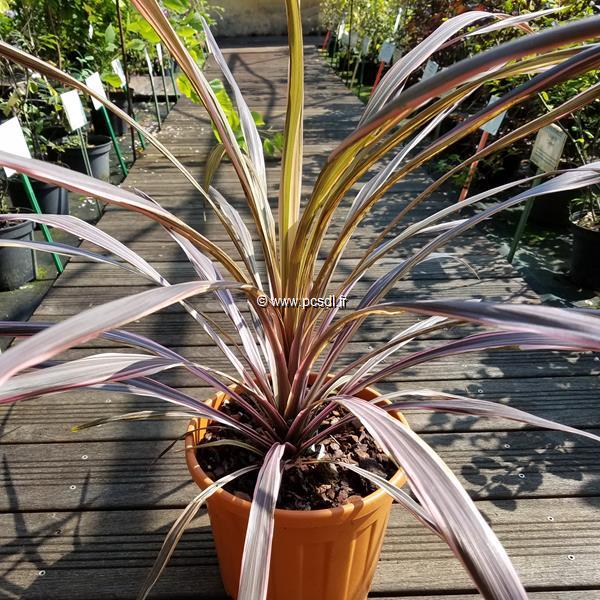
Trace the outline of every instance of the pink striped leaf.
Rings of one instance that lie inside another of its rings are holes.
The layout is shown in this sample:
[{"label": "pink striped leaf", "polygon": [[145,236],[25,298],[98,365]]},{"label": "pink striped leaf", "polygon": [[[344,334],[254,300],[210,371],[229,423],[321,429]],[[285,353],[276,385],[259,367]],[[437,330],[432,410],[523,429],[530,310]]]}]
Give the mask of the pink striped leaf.
[{"label": "pink striped leaf", "polygon": [[260,469],[253,495],[244,546],[238,595],[238,600],[266,600],[268,587],[274,523],[274,513],[282,476],[282,460],[286,445],[277,443],[270,448],[265,457]]},{"label": "pink striped leaf", "polygon": [[213,483],[194,498],[186,507],[182,512],[171,528],[164,541],[160,551],[137,596],[137,600],[145,600],[156,583],[167,565],[178,543],[184,532],[206,500],[213,494],[228,483],[243,475],[256,469],[256,466],[247,466],[223,477]]},{"label": "pink striped leaf", "polygon": [[483,596],[492,600],[526,600],[527,596],[516,571],[504,549],[456,477],[432,448],[400,421],[391,417],[381,408],[352,396],[337,397],[337,402],[357,417],[383,450],[405,471],[410,487],[420,504],[429,516],[450,548],[459,559]]},{"label": "pink striped leaf", "polygon": [[71,347],[97,337],[106,331],[120,326],[158,311],[165,307],[181,301],[195,295],[204,294],[221,289],[242,289],[239,284],[224,282],[213,283],[209,282],[187,282],[168,287],[149,290],[94,307],[67,319],[11,348],[0,356],[0,383],[4,382],[10,377],[20,371],[46,360]]}]

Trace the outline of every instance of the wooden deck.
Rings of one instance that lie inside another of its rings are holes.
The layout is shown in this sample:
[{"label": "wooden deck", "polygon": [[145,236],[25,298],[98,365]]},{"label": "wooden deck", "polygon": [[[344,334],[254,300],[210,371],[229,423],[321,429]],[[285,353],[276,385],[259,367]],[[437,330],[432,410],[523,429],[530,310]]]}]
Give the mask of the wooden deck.
[{"label": "wooden deck", "polygon": [[[1,410],[2,492],[0,496],[0,597],[67,600],[132,599],[156,556],[168,527],[195,493],[180,450],[153,464],[160,451],[186,428],[184,422],[116,424],[73,434],[69,427],[97,417],[160,406],[160,402],[109,394],[79,392],[26,402]],[[589,440],[532,430],[512,423],[414,412],[408,420],[456,472],[508,550],[532,597],[541,600],[591,600],[600,598],[600,449]],[[565,353],[500,351],[444,359],[416,368],[386,384],[387,388],[431,387],[501,402],[571,425],[600,431],[599,357]],[[470,582],[445,546],[395,505],[373,589],[374,598],[464,599],[477,597]],[[472,232],[451,247],[479,270],[478,280],[453,265],[426,267],[395,289],[397,297],[479,297],[536,302],[535,296],[480,232]],[[310,183],[330,149],[355,125],[362,107],[308,46],[306,63],[306,184]],[[145,280],[81,260],[72,260],[35,313],[34,320],[60,320],[87,307],[146,288]],[[207,515],[202,514],[183,538],[152,598],[223,598]],[[285,105],[286,51],[282,46],[232,49],[228,58],[251,107],[262,112],[273,127],[280,127]],[[196,193],[155,150],[149,150],[132,170],[125,184],[140,188],[214,239],[225,239],[211,216],[205,216]],[[109,207],[99,225],[146,257],[173,283],[194,277],[184,258],[157,228],[137,215]],[[182,99],[168,118],[160,137],[198,177],[212,138],[204,110]],[[178,307],[129,326],[192,357],[220,367],[224,362]],[[381,226],[406,199],[422,189],[426,178],[421,172],[401,184],[369,221],[340,268],[345,271],[367,242],[369,231]],[[380,320],[362,332],[350,349],[355,355],[392,334],[392,321]],[[240,208],[240,193],[227,167],[218,176],[217,188]],[[210,393],[182,373],[172,373],[165,380],[200,396]],[[271,163],[268,168],[272,193],[278,188],[279,165]],[[66,353],[72,357],[109,344],[98,341]],[[441,197],[429,204],[428,211],[445,200]]]}]

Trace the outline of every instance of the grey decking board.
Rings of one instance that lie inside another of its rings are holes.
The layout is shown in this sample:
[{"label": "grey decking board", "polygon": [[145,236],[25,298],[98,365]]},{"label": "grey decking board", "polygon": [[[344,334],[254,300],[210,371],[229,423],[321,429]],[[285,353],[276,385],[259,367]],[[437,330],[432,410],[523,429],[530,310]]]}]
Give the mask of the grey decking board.
[{"label": "grey decking board", "polygon": [[[21,598],[63,599],[66,590],[69,598],[90,598],[90,588],[97,590],[93,598],[132,598],[151,565],[166,530],[179,513],[176,509],[154,509],[142,511],[85,511],[79,514],[66,512],[21,514],[17,520],[0,520],[0,551],[5,562],[14,566],[1,585],[0,590],[29,590]],[[600,548],[600,529],[595,514],[598,498],[592,499],[552,499],[518,500],[514,506],[479,502],[478,506],[490,521],[511,555],[526,585],[539,590],[600,587],[600,573],[596,567],[595,557]],[[373,589],[374,596],[399,597],[407,596],[444,598],[444,591],[459,590],[466,592],[473,588],[448,549],[395,505]],[[220,588],[207,516],[202,513],[185,535],[157,589],[156,598],[198,597],[200,581],[203,599],[220,597]],[[539,593],[531,596],[533,600],[566,600],[572,597],[563,593],[556,595]],[[578,593],[571,598],[597,598],[592,591],[588,597]],[[17,526],[21,534],[14,538]],[[168,595],[175,588],[178,595]],[[46,575],[37,575],[42,568]]]}]

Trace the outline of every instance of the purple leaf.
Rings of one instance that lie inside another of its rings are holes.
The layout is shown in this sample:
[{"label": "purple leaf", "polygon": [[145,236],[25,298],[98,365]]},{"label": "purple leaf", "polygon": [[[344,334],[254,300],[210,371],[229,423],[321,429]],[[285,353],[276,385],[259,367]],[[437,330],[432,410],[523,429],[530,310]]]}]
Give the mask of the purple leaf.
[{"label": "purple leaf", "polygon": [[466,570],[481,593],[485,598],[499,600],[526,600],[527,596],[516,572],[506,552],[456,477],[435,452],[420,437],[399,421],[388,415],[383,409],[362,400],[348,396],[335,398],[343,406],[357,417],[379,445],[406,473],[410,487],[423,508],[433,521],[450,548],[463,563]]},{"label": "purple leaf", "polygon": [[403,410],[414,409],[472,415],[482,417],[508,419],[547,429],[551,429],[590,438],[595,441],[600,442],[600,437],[594,434],[542,418],[503,404],[430,390],[416,390],[386,394],[380,397],[377,400],[396,400],[400,398],[406,398],[385,407],[385,410]]},{"label": "purple leaf", "polygon": [[[375,484],[391,496],[404,508],[410,512],[414,517],[431,530],[438,535],[440,535],[436,525],[421,505],[414,501],[411,496],[384,478],[370,471],[361,468],[355,464],[338,461],[335,461],[334,464],[352,471],[360,475]],[[318,461],[322,463],[327,461]]]},{"label": "purple leaf", "polygon": [[174,524],[167,535],[159,553],[137,596],[137,600],[145,600],[167,565],[183,533],[205,501],[214,493],[225,485],[238,477],[256,469],[256,466],[247,466],[221,478],[212,484],[195,497],[186,507]]},{"label": "purple leaf", "polygon": [[282,459],[285,449],[285,444],[274,444],[269,450],[260,469],[253,495],[244,547],[238,596],[238,600],[265,600],[267,596],[274,524],[274,513],[282,475]]},{"label": "purple leaf", "polygon": [[14,374],[38,363],[49,359],[61,352],[77,344],[81,344],[100,335],[106,331],[143,317],[194,295],[207,293],[220,289],[240,289],[238,284],[223,282],[216,283],[202,282],[187,282],[164,288],[153,289],[123,298],[89,309],[47,329],[9,349],[0,356],[0,383],[4,382]]},{"label": "purple leaf", "polygon": [[170,360],[142,354],[110,353],[103,353],[45,368],[11,378],[3,384],[0,390],[0,405],[45,394],[98,384],[103,382],[116,381],[155,374],[180,365],[180,363]]}]

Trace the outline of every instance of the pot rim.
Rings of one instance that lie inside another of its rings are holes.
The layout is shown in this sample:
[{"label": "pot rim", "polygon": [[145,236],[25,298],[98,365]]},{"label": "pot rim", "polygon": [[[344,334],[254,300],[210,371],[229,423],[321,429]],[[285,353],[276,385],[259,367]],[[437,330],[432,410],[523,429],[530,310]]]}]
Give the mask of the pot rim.
[{"label": "pot rim", "polygon": [[[379,489],[358,501],[351,501],[339,507],[311,510],[275,509],[275,517],[278,522],[286,522],[291,525],[300,521],[304,523],[311,519],[316,527],[324,521],[345,520],[351,517],[356,511],[373,509],[383,500],[390,497],[383,489]],[[214,482],[204,471],[197,460],[194,444],[194,436],[197,432],[198,424],[203,418],[195,417],[189,421],[187,431],[185,435],[185,452],[187,465],[193,480],[201,489],[205,489]],[[241,514],[250,512],[251,502],[235,496],[220,487],[208,500],[217,496],[219,500],[227,504],[229,509]],[[388,481],[400,487],[406,482],[406,475],[403,469],[399,469]],[[373,399],[382,395],[372,388],[367,388],[360,393],[368,400]],[[392,415],[408,427],[408,423],[403,414],[395,410]],[[215,403],[223,400],[225,395],[222,391],[211,398]]]},{"label": "pot rim", "polygon": [[29,229],[31,233],[33,230],[33,223],[26,219],[21,220],[9,222],[9,224],[2,227],[0,227],[0,238],[8,233],[12,233],[20,228]]},{"label": "pot rim", "polygon": [[572,227],[593,234],[600,234],[600,230],[596,229],[591,229],[587,227],[580,225],[577,221],[581,219],[584,215],[584,211],[579,211],[572,213],[569,217],[569,221]]}]

